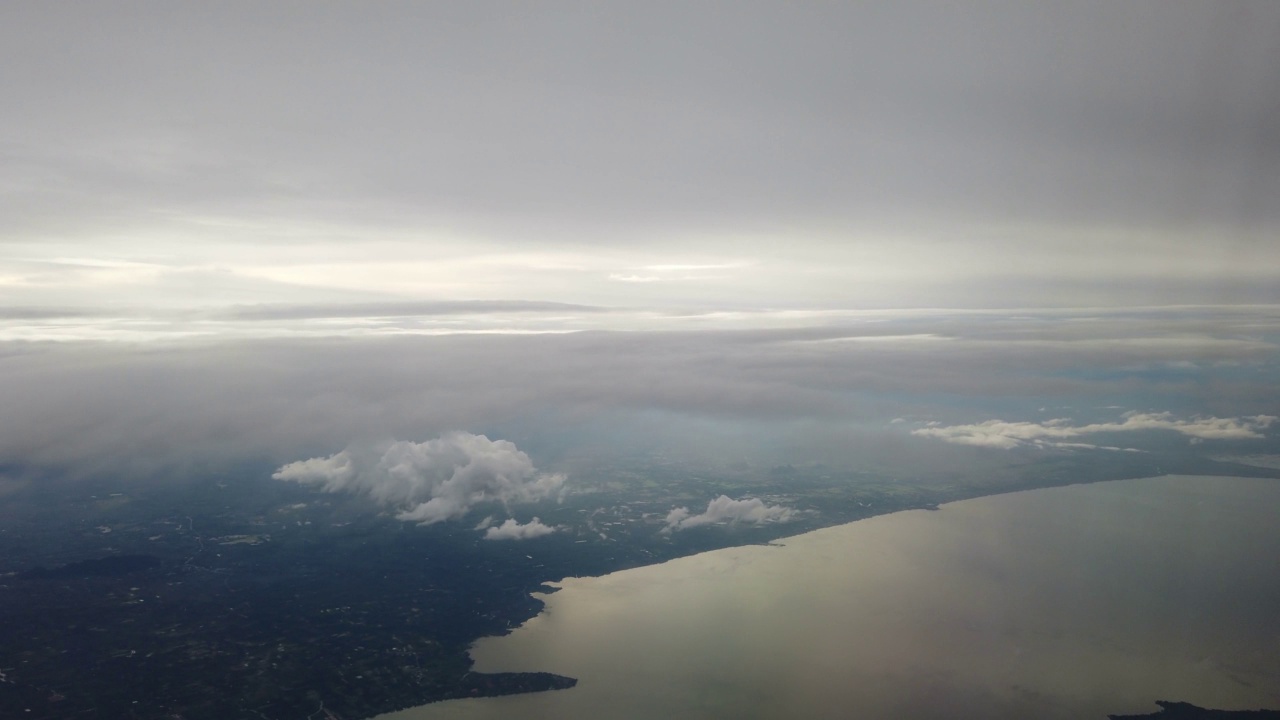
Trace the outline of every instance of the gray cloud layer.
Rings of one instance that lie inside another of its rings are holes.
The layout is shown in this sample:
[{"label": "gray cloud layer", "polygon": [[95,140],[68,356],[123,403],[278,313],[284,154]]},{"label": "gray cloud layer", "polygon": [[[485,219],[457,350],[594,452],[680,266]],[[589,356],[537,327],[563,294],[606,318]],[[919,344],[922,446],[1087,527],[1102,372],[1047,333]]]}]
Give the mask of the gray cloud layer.
[{"label": "gray cloud layer", "polygon": [[650,3],[592,8],[557,2],[540,4],[474,3],[453,7],[389,3],[377,6],[140,5],[55,11],[40,4],[7,5],[3,21],[6,65],[27,70],[7,75],[3,90],[14,108],[5,124],[19,169],[45,168],[22,184],[33,206],[13,223],[50,210],[48,201],[85,186],[114,191],[83,209],[101,213],[122,197],[136,213],[142,196],[173,206],[237,209],[262,202],[316,208],[327,195],[359,200],[359,212],[401,212],[414,200],[477,211],[631,216],[650,208],[686,216],[702,211],[841,215],[917,203],[1119,216],[1176,212],[1179,199],[1226,217],[1271,215],[1276,155],[1274,35],[1279,15],[1269,3],[1085,2],[1036,4],[919,2],[802,7],[784,3]]},{"label": "gray cloud layer", "polygon": [[1178,1],[920,2],[795,4],[782,2],[502,3],[257,4],[5,3],[0,16],[0,94],[7,102],[0,127],[0,303],[33,307],[126,303],[141,306],[270,305],[231,312],[243,316],[291,314],[284,304],[520,299],[588,304],[745,306],[1099,304],[1275,300],[1280,184],[1280,6],[1266,0],[1213,3]]},{"label": "gray cloud layer", "polygon": [[[373,453],[345,450],[333,455],[288,463],[273,473],[274,479],[318,486],[327,492],[350,492],[368,496],[382,504],[399,508],[397,518],[426,525],[463,516],[475,505],[496,502],[506,505],[536,501],[554,496],[563,486],[565,475],[538,473],[527,455],[510,442],[462,432],[455,432],[421,443],[396,441]],[[539,527],[521,529],[505,525],[498,529],[504,537],[519,532],[538,534]]]}]

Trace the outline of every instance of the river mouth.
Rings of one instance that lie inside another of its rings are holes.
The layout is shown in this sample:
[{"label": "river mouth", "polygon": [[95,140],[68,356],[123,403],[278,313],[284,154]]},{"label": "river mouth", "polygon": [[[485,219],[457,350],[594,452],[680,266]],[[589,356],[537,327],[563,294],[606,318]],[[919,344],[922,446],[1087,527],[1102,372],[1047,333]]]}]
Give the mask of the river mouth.
[{"label": "river mouth", "polygon": [[749,717],[990,718],[1105,718],[1107,714],[1154,712],[1156,699],[1176,699],[1223,709],[1280,708],[1280,528],[1275,521],[1280,482],[1266,479],[1172,476],[1036,490],[951,503],[938,512],[912,511],[882,516],[785,539],[773,547],[749,546],[725,549],[596,578],[566,578],[546,600],[545,611],[508,636],[479,640],[472,649],[478,671],[546,671],[580,679],[575,689],[531,695],[446,702],[403,711],[385,718],[610,717],[737,718]]}]

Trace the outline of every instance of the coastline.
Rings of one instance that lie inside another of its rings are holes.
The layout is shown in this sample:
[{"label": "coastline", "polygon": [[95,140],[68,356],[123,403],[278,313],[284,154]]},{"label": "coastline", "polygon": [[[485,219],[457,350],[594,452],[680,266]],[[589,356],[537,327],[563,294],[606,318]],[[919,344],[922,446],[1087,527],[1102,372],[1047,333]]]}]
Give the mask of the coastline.
[{"label": "coastline", "polygon": [[[575,611],[564,606],[565,599],[587,588],[609,587],[624,596],[648,593],[648,588],[662,585],[671,575],[677,575],[686,583],[696,583],[699,576],[731,575],[746,567],[757,565],[776,553],[761,553],[759,545],[740,545],[670,560],[664,563],[636,568],[593,578],[566,578],[550,586],[564,588],[553,597],[543,595],[537,599],[547,603],[544,611],[508,636],[482,639],[471,647],[477,671],[540,669],[576,677],[572,664],[523,664],[530,656],[520,656],[505,662],[499,659],[507,638],[536,631],[546,633],[549,626],[564,624],[563,615]],[[912,526],[926,527],[932,518],[945,518],[959,508],[965,515],[965,501],[945,502],[940,513],[887,513],[863,520],[820,529],[772,541],[769,546],[777,549],[825,547],[829,555],[835,551],[829,546],[830,538],[848,534],[851,530],[879,525],[894,525],[908,517]],[[1026,505],[1023,499],[1048,493],[1071,494],[1073,489],[1147,483],[1175,484],[1187,480],[1195,482],[1230,480],[1250,481],[1259,479],[1234,476],[1186,476],[1176,475],[1060,486],[1033,493],[1019,491],[995,494],[972,499],[980,502],[1004,497],[1004,505]],[[410,711],[377,716],[381,719],[420,717],[470,717],[472,711],[460,708],[476,701],[430,703]],[[1156,696],[1133,696],[1131,705],[1104,708],[1108,712],[1137,711],[1149,707]],[[947,638],[959,631],[948,627],[932,640],[946,646]],[[965,560],[979,562],[994,548],[987,548]],[[506,699],[500,705],[508,710],[522,704],[519,700]],[[774,580],[787,580],[787,571],[773,568]],[[568,694],[580,694],[593,680],[583,677],[585,683]],[[764,598],[772,591],[766,588],[753,588]],[[928,549],[918,545],[911,552],[927,554]],[[892,553],[896,548],[882,546],[879,551]],[[882,613],[892,611],[890,605],[879,608]],[[434,711],[428,709],[443,706],[447,709]],[[662,629],[656,626],[651,631],[657,634]],[[610,642],[604,635],[598,642]],[[945,568],[934,568],[945,575]],[[733,607],[731,596],[726,607]],[[565,703],[550,703],[558,707]],[[642,622],[656,622],[651,618]]]}]

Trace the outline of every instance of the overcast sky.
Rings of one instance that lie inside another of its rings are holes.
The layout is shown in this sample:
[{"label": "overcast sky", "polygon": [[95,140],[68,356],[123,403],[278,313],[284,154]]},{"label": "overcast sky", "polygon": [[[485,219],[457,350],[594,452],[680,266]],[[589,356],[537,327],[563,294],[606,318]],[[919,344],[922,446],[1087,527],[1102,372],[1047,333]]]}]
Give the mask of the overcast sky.
[{"label": "overcast sky", "polygon": [[257,459],[274,467],[377,443],[485,436],[514,442],[537,468],[557,473],[556,454],[568,447],[686,449],[707,459],[754,453],[768,463],[822,457],[857,464],[951,463],[1097,444],[1129,449],[1143,433],[1216,447],[1274,442],[1280,304],[1280,2],[657,2],[626,3],[2,2],[0,16],[0,466],[165,476]]},{"label": "overcast sky", "polygon": [[5,2],[0,18],[0,305],[9,317],[49,317],[86,311],[166,316],[177,325],[262,304],[276,316],[349,315],[364,304],[517,301],[652,310],[717,310],[1060,306],[1280,301],[1280,4],[1272,2],[1071,2],[1042,2],[237,3]]}]

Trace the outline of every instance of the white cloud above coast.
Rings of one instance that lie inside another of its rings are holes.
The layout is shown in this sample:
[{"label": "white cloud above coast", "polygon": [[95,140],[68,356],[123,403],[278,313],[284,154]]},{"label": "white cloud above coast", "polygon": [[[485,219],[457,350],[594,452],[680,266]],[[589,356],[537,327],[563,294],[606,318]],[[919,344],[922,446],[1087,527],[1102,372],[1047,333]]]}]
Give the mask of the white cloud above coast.
[{"label": "white cloud above coast", "polygon": [[732,499],[725,495],[721,495],[709,502],[706,511],[695,515],[686,507],[674,508],[665,518],[667,532],[678,531],[709,524],[730,523],[759,524],[787,522],[793,519],[797,513],[794,509],[779,505],[769,505],[757,498]]},{"label": "white cloud above coast", "polygon": [[1083,443],[1072,443],[1063,441],[1092,434],[1160,430],[1177,432],[1195,441],[1212,440],[1244,440],[1261,439],[1278,418],[1269,414],[1231,418],[1203,417],[1180,419],[1168,412],[1154,413],[1131,412],[1124,415],[1122,421],[1073,425],[1069,419],[1060,418],[1037,423],[1029,422],[1007,422],[995,419],[973,424],[926,427],[913,430],[912,435],[935,438],[954,444],[1006,449],[1027,445],[1047,444],[1065,447],[1098,447]]},{"label": "white cloud above coast", "polygon": [[543,524],[538,517],[534,517],[530,522],[522,524],[510,517],[500,525],[486,528],[483,539],[491,541],[509,540],[520,541],[544,536],[557,532],[557,528]]},{"label": "white cloud above coast", "polygon": [[[329,456],[296,461],[282,466],[271,476],[275,479],[319,487],[326,492],[348,492],[369,497],[381,504],[398,508],[397,519],[427,525],[462,517],[478,504],[491,503],[509,504],[534,502],[552,497],[561,491],[566,478],[562,473],[539,473],[528,456],[510,442],[464,432],[455,432],[424,442],[397,441],[371,452],[348,449]],[[532,537],[546,532],[537,521],[521,527],[510,521],[496,529],[502,537]]]}]

